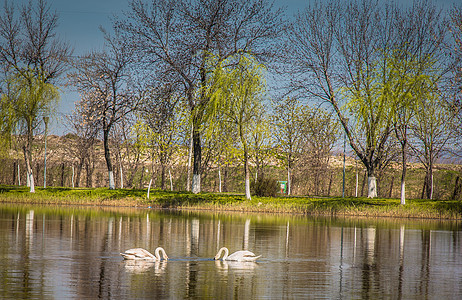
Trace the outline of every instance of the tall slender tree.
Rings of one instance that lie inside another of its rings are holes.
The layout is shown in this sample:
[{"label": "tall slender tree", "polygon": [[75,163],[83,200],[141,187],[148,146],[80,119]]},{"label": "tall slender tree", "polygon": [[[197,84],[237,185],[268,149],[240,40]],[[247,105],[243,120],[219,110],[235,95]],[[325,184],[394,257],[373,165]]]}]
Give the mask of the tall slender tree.
[{"label": "tall slender tree", "polygon": [[134,61],[132,50],[120,36],[111,36],[105,32],[105,37],[107,46],[107,50],[100,52],[94,52],[79,58],[74,62],[75,70],[69,75],[72,83],[80,93],[82,98],[81,103],[81,111],[89,123],[95,124],[102,132],[103,137],[104,153],[109,181],[109,189],[115,189],[114,172],[109,140],[111,131],[117,123],[137,108],[143,97],[138,84],[138,77],[131,68]]}]

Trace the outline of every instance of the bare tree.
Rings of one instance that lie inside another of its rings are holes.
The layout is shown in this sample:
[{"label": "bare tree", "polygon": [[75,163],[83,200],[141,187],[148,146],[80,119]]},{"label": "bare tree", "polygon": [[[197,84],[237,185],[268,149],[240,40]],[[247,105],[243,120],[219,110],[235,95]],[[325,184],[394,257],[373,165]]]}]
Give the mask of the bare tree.
[{"label": "bare tree", "polygon": [[184,0],[180,1],[162,0],[156,0],[149,4],[140,0],[134,0],[130,2],[131,8],[126,20],[121,19],[115,22],[115,27],[125,32],[146,64],[152,68],[154,73],[172,76],[178,79],[182,84],[186,101],[190,111],[192,126],[193,152],[193,178],[192,191],[196,193],[200,192],[201,158],[201,128],[207,119],[204,113],[210,99],[207,92],[208,77],[215,67],[209,64],[211,55],[218,57],[217,63],[241,51],[250,52],[255,56],[260,58],[271,55],[271,44],[278,35],[281,29],[281,10],[274,11],[272,5],[263,0],[242,1],[234,0],[210,0],[202,1]]},{"label": "bare tree", "polygon": [[149,132],[148,142],[152,148],[153,153],[160,163],[161,185],[162,190],[166,188],[166,177],[168,169],[173,159],[173,155],[177,149],[180,143],[180,130],[183,128],[182,123],[187,122],[180,113],[180,108],[177,104],[180,99],[179,95],[175,92],[175,85],[167,84],[153,91],[149,92],[150,98],[142,107],[142,119],[145,123]]},{"label": "bare tree", "polygon": [[415,155],[425,167],[426,172],[421,198],[433,199],[433,172],[434,164],[446,153],[453,149],[458,137],[457,132],[457,123],[455,121],[454,111],[449,108],[443,100],[444,98],[436,88],[427,93],[427,97],[420,99],[421,103],[416,110],[415,121],[411,128],[412,135],[416,142],[410,145]]},{"label": "bare tree", "polygon": [[75,85],[77,89],[82,95],[81,106],[81,112],[89,123],[95,124],[102,130],[104,150],[104,155],[108,172],[109,182],[109,188],[114,190],[115,186],[112,160],[109,142],[111,131],[116,124],[136,109],[142,98],[142,94],[139,90],[137,83],[138,78],[131,67],[134,59],[131,47],[127,46],[125,41],[119,36],[112,37],[105,33],[108,50],[101,52],[94,52],[83,57],[76,59],[75,66],[76,70],[70,74],[71,83]]},{"label": "bare tree", "polygon": [[304,109],[307,120],[305,123],[303,143],[302,144],[303,148],[300,160],[301,161],[299,169],[303,169],[306,175],[305,180],[312,182],[313,191],[314,195],[321,195],[327,191],[326,184],[331,180],[325,180],[329,172],[329,162],[333,148],[336,143],[339,136],[339,125],[335,117],[331,114],[321,109],[316,109],[308,106]]},{"label": "bare tree", "polygon": [[[75,184],[76,188],[80,186],[81,176],[83,168],[86,167],[87,177],[91,176],[94,165],[93,159],[94,157],[94,148],[97,142],[97,137],[98,127],[96,127],[94,123],[88,122],[88,119],[79,110],[81,106],[77,104],[76,110],[71,114],[66,116],[66,122],[70,132],[73,136],[72,140],[64,146],[72,160],[77,159],[77,166]],[[90,180],[87,179],[87,185]]]},{"label": "bare tree", "polygon": [[275,105],[271,119],[274,132],[274,136],[276,141],[276,146],[284,154],[281,158],[285,163],[287,170],[287,192],[290,196],[292,188],[292,184],[291,184],[293,176],[292,172],[296,165],[303,151],[305,142],[305,137],[308,118],[306,107],[302,105],[298,99],[294,98],[286,98]]}]

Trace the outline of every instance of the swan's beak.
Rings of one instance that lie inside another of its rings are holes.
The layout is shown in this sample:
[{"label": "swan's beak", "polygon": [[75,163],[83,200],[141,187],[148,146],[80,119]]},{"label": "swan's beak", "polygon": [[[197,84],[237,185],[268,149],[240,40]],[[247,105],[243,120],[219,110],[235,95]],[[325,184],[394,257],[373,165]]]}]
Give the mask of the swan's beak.
[{"label": "swan's beak", "polygon": [[167,259],[169,258],[166,254],[164,258],[165,260],[169,260]]}]

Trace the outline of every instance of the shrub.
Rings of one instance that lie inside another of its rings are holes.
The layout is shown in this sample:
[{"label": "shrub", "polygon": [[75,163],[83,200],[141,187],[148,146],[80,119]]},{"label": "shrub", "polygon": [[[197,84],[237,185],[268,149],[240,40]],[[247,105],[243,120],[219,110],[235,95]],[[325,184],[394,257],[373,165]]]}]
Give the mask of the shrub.
[{"label": "shrub", "polygon": [[279,190],[279,186],[278,181],[273,178],[261,177],[259,178],[258,178],[257,182],[252,184],[251,189],[253,190],[253,194],[257,196],[266,197],[275,197],[277,194]]}]

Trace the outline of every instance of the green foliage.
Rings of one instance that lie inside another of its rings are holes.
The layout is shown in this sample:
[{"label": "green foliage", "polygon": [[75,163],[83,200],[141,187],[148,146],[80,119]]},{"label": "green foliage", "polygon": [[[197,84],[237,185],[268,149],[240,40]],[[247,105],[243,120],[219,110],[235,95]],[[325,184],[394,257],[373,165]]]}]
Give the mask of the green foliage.
[{"label": "green foliage", "polygon": [[361,216],[376,217],[380,216],[409,218],[462,219],[462,201],[409,200],[406,206],[400,205],[399,199],[337,198],[278,197],[274,198],[266,197],[253,197],[251,201],[246,200],[243,195],[215,194],[207,193],[194,194],[186,192],[170,192],[158,190],[151,190],[150,200],[146,200],[146,190],[136,190],[126,189],[110,190],[106,188],[90,189],[49,188],[38,188],[35,194],[28,193],[27,187],[7,186],[0,186],[0,202],[11,202],[53,204],[81,204],[97,206],[113,205],[127,207],[145,207],[181,209],[208,209],[214,211],[253,211],[275,213],[292,213],[313,215]]},{"label": "green foliage", "polygon": [[30,128],[34,128],[43,116],[48,116],[52,114],[57,106],[60,96],[58,88],[51,84],[46,82],[38,75],[31,71],[25,71],[21,73],[17,72],[7,79],[7,92],[1,96],[0,104],[2,113],[1,124],[2,131],[10,131],[9,134],[16,128],[23,126]]}]

